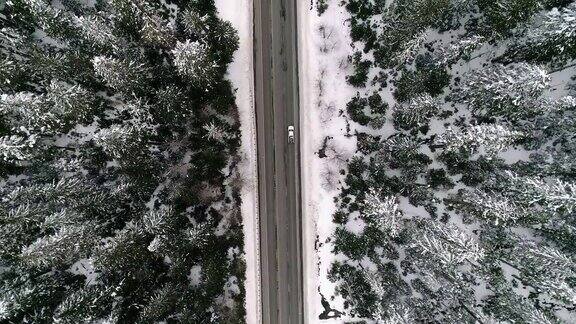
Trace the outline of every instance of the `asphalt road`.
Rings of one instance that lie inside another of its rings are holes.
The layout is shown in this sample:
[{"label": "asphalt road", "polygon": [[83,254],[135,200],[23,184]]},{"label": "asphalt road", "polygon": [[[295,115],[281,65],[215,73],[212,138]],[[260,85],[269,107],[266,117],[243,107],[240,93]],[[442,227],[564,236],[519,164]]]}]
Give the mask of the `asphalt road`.
[{"label": "asphalt road", "polygon": [[[260,224],[260,251],[261,271],[262,317],[263,323],[303,323],[303,302],[300,193],[298,103],[298,93],[296,31],[296,0],[254,0],[254,48],[255,96],[258,156]],[[287,129],[288,125],[295,125],[295,144],[288,144]]]}]

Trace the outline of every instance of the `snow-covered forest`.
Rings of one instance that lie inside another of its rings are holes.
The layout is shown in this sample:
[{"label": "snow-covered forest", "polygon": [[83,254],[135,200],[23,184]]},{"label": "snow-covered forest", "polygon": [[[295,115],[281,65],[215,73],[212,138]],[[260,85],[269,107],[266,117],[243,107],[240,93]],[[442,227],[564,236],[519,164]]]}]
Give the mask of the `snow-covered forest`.
[{"label": "snow-covered forest", "polygon": [[240,138],[239,119],[232,87],[224,76],[240,39],[232,25],[218,18],[213,0],[184,1],[180,0],[7,0],[0,3],[0,323],[83,323],[87,322],[134,323],[174,322],[191,323],[238,323],[244,321],[244,273],[242,220],[239,209],[242,180],[238,172]]},{"label": "snow-covered forest", "polygon": [[[313,3],[314,17],[308,22],[316,52],[315,100],[308,127],[320,128],[325,136],[313,143],[314,154],[308,162],[318,173],[315,188],[321,198],[310,198],[308,210],[314,232],[318,286],[307,290],[321,295],[324,313],[315,312],[310,319],[364,320],[381,323],[572,323],[576,321],[576,20],[576,2],[568,0],[320,0]],[[326,214],[335,194],[333,213]]]}]

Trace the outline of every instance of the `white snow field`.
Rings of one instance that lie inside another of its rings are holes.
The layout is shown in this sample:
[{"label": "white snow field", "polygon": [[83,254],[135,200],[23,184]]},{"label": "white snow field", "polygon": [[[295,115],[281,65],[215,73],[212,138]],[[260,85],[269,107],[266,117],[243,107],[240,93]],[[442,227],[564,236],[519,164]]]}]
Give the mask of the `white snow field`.
[{"label": "white snow field", "polygon": [[246,315],[246,322],[249,324],[261,322],[260,313],[261,315],[259,259],[258,193],[256,147],[255,115],[253,97],[253,47],[252,34],[253,29],[252,10],[253,5],[252,0],[216,0],[216,5],[221,18],[231,22],[237,30],[240,41],[239,47],[234,56],[234,60],[228,67],[228,77],[236,90],[236,102],[240,116],[242,144],[241,151],[242,159],[239,165],[240,171],[243,181],[241,213],[243,217],[244,245],[246,268],[246,278],[245,283],[246,295],[245,299]]}]

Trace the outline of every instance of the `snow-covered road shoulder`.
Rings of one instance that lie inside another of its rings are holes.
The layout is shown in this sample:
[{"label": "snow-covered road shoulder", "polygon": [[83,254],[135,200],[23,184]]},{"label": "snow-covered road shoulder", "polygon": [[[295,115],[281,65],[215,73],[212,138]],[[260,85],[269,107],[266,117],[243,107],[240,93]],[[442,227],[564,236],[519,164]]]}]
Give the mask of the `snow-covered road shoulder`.
[{"label": "snow-covered road shoulder", "polygon": [[[300,99],[300,112],[303,234],[304,308],[307,323],[316,323],[319,319],[333,316],[335,312],[328,309],[342,310],[344,301],[340,298],[330,299],[334,294],[335,284],[329,281],[327,274],[334,258],[329,240],[335,228],[332,222],[332,216],[336,209],[333,199],[341,188],[341,170],[346,168],[346,159],[352,155],[356,148],[356,141],[354,137],[346,136],[348,126],[345,119],[339,116],[339,111],[354,94],[354,89],[347,84],[346,76],[350,71],[347,62],[352,50],[349,45],[348,28],[345,22],[349,15],[344,8],[332,2],[326,12],[318,16],[315,6],[298,6],[299,83]],[[322,322],[341,322],[345,317],[328,320]],[[329,304],[328,308],[322,305],[323,296]],[[324,147],[322,159],[317,153]]]},{"label": "snow-covered road shoulder", "polygon": [[246,323],[261,323],[260,295],[259,254],[258,184],[257,173],[256,144],[255,117],[253,95],[254,91],[253,72],[253,17],[252,10],[253,4],[252,0],[216,0],[219,16],[223,19],[231,22],[238,32],[240,42],[239,47],[234,56],[234,61],[229,65],[227,78],[231,81],[236,91],[236,102],[240,116],[242,141],[240,171],[243,180],[241,213],[243,217],[244,241],[244,246],[246,266],[246,279],[245,283],[246,295]]}]

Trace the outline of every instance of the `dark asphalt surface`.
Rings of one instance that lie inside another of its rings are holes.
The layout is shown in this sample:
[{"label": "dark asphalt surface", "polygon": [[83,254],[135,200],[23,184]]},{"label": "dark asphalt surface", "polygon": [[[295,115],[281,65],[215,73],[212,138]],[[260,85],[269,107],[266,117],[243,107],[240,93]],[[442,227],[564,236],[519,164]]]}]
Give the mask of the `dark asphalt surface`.
[{"label": "dark asphalt surface", "polygon": [[[298,92],[296,32],[296,0],[254,0],[254,41],[255,95],[258,154],[260,229],[261,282],[263,323],[303,323],[303,304],[301,234],[300,181],[299,160]],[[287,128],[290,124],[295,126],[295,144],[288,144]]]}]

